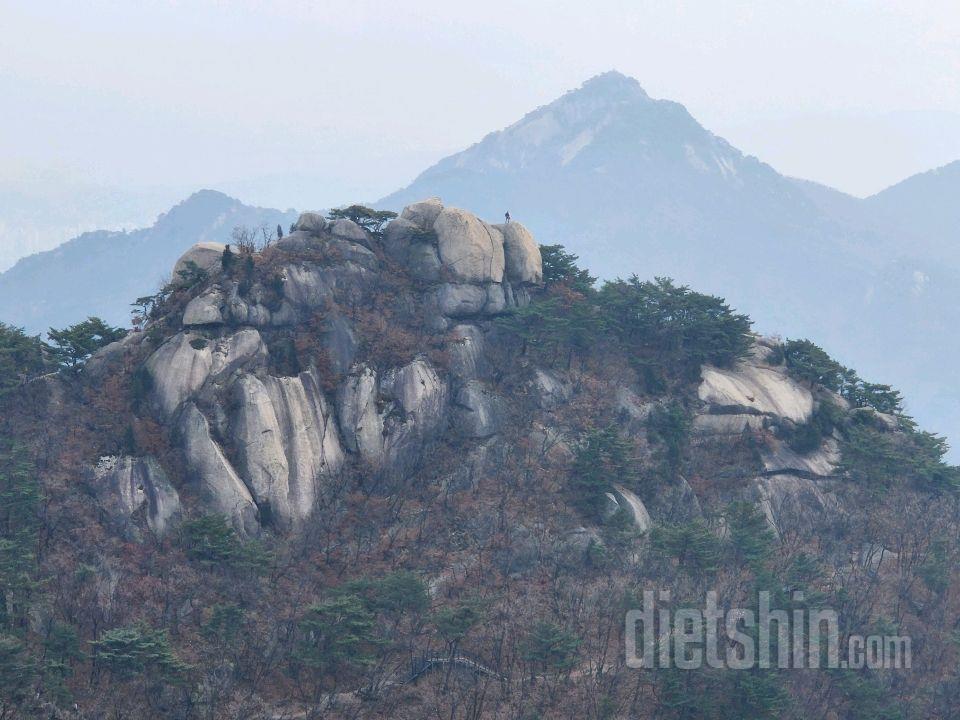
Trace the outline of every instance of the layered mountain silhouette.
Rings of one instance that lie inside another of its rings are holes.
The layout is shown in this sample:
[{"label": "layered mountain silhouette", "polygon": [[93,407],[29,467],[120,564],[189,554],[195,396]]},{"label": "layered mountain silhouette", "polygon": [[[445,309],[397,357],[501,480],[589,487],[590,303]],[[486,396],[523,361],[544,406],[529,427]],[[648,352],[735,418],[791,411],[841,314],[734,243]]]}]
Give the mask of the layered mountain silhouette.
[{"label": "layered mountain silhouette", "polygon": [[929,426],[960,440],[960,396],[948,388],[960,388],[960,372],[947,359],[960,352],[960,345],[951,332],[960,302],[958,234],[960,230],[960,163],[920,175],[869,198],[858,199],[822,185],[789,178],[706,130],[678,103],[650,98],[635,79],[610,71],[424,171],[410,185],[381,200],[379,206],[393,209],[433,194],[496,218],[507,211],[536,231],[541,242],[564,244],[602,277],[664,275],[724,298],[756,319],[757,329],[813,338],[840,359],[881,381],[901,386],[912,400],[911,410]]},{"label": "layered mountain silhouette", "polygon": [[[953,360],[960,352],[960,207],[960,161],[908,179],[870,198],[860,199],[819,184],[787,177],[705,129],[679,103],[651,98],[634,79],[609,71],[422,172],[410,185],[379,201],[378,206],[397,210],[411,202],[435,195],[495,220],[507,211],[535,231],[540,242],[564,244],[603,278],[669,276],[700,291],[720,295],[755,319],[757,330],[811,338],[868,378],[900,387],[911,401],[909,408],[924,425],[960,442],[960,370]],[[51,251],[24,258],[0,277],[0,320],[40,333],[97,314],[118,325],[127,322],[130,301],[157,288],[161,273],[192,243],[205,240],[227,241],[234,226],[289,225],[294,213],[247,206],[219,192],[198,192],[141,231],[87,233]]]},{"label": "layered mountain silhouette", "polygon": [[94,314],[115,325],[129,325],[131,301],[157,289],[174,261],[194,243],[205,241],[229,242],[234,226],[265,226],[272,230],[280,223],[285,229],[297,216],[295,212],[252,207],[215,190],[201,190],[159,217],[153,226],[129,232],[101,231],[85,233],[52,250],[23,258],[0,276],[0,321],[27,329],[30,333],[44,333],[51,327],[64,327]]}]

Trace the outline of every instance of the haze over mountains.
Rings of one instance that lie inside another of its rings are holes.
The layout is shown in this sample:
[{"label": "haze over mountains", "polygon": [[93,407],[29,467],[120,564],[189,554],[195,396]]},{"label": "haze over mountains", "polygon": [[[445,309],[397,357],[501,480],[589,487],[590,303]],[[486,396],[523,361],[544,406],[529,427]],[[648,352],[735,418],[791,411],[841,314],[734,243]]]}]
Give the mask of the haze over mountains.
[{"label": "haze over mountains", "polygon": [[439,195],[448,203],[468,205],[495,219],[506,211],[537,231],[541,242],[565,244],[601,277],[666,275],[703,291],[719,294],[754,318],[760,331],[814,339],[842,361],[880,382],[890,382],[904,391],[911,409],[927,427],[960,439],[960,372],[948,361],[960,348],[954,332],[960,300],[957,202],[960,185],[960,162],[914,177],[863,201],[822,185],[786,177],[706,130],[678,103],[650,98],[636,81],[612,71],[595,78],[464,151],[444,159],[422,173],[409,186],[381,200],[379,207],[398,208],[416,198]]},{"label": "haze over mountains", "polygon": [[271,230],[279,224],[286,228],[297,216],[296,212],[250,207],[217,191],[201,190],[159,217],[151,227],[129,232],[100,230],[83,234],[54,249],[23,258],[14,267],[0,275],[0,321],[23,327],[32,333],[44,333],[51,327],[64,327],[94,314],[115,325],[128,326],[130,318],[130,303],[138,297],[154,292],[174,261],[193,243],[206,241],[229,242],[233,228],[239,225],[257,227],[264,223]]},{"label": "haze over mountains", "polygon": [[[636,273],[642,277],[670,276],[701,291],[719,294],[755,319],[759,331],[813,339],[866,377],[902,388],[911,410],[926,427],[960,440],[960,370],[950,361],[960,350],[955,330],[960,319],[960,204],[960,162],[912,178],[867,199],[858,199],[822,185],[789,178],[706,130],[678,103],[650,98],[635,80],[610,71],[463,151],[444,159],[422,173],[410,185],[379,201],[378,206],[397,210],[409,203],[435,194],[451,205],[470,207],[489,220],[498,222],[506,211],[535,231],[541,243],[561,243],[580,255],[585,265],[604,279]],[[293,215],[245,206],[217,193],[200,193],[171,211],[152,228],[132,233],[90,233],[51,252],[26,258],[0,277],[0,319],[38,332],[97,313],[117,324],[126,318],[130,300],[155,288],[161,272],[188,246],[200,239],[226,240],[234,224],[289,223]]]}]

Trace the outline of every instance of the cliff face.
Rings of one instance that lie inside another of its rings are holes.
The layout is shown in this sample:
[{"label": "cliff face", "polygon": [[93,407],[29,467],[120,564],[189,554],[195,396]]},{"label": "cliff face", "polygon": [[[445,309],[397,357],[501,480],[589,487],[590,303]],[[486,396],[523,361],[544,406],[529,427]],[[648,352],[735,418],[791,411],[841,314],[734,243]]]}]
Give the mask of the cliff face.
[{"label": "cliff face", "polygon": [[[267,302],[264,284],[231,277],[220,267],[224,246],[198,245],[178,262],[181,269],[192,261],[211,276],[182,310],[159,321],[178,330],[148,355],[143,365],[151,387],[146,405],[173,434],[184,455],[186,480],[200,490],[207,508],[229,516],[240,535],[257,535],[269,524],[285,532],[299,527],[309,519],[323,491],[349,462],[378,477],[409,479],[425,464],[430,446],[452,437],[503,442],[505,417],[523,412],[497,387],[491,367],[503,365],[507,345],[488,347],[494,319],[530,302],[529,293],[543,285],[541,250],[523,224],[491,225],[435,199],[408,206],[377,240],[346,219],[330,224],[315,215],[304,215],[291,234],[268,250],[273,295]],[[844,402],[839,398],[818,398],[791,378],[782,362],[768,362],[777,345],[760,339],[749,356],[730,368],[703,367],[692,424],[697,436],[737,440],[745,430],[761,431],[771,423],[807,424],[818,402]],[[411,287],[393,302],[402,307],[397,325],[410,327],[431,354],[409,346],[410,361],[392,366],[366,359],[357,337],[370,329],[357,327],[353,315],[367,305],[387,275],[406,275]],[[777,476],[832,477],[839,459],[832,439],[801,457],[773,439],[762,449],[756,489],[761,495],[783,485]],[[319,317],[316,359],[325,359],[325,370],[309,364],[293,376],[280,376],[274,359],[289,330]],[[534,366],[527,390],[540,408],[570,402],[577,375]],[[95,374],[101,363],[116,362],[119,350],[109,349],[90,363]],[[633,392],[623,380],[610,383],[622,403]],[[774,525],[773,511],[765,494],[760,501]],[[124,344],[133,349],[144,341],[135,335]],[[125,457],[119,466],[126,472],[133,459]]]},{"label": "cliff face", "polygon": [[[790,581],[843,606],[851,633],[888,618],[947,653],[949,634],[929,627],[929,608],[946,609],[954,571],[939,567],[946,590],[922,579],[955,551],[956,506],[949,473],[908,420],[843,396],[798,371],[789,345],[734,329],[671,335],[705,305],[707,322],[727,322],[730,309],[662,284],[596,332],[605,305],[585,303],[587,289],[557,275],[556,252],[546,257],[523,224],[493,225],[433,198],[409,206],[380,233],[306,212],[289,235],[257,254],[208,243],[194,247],[177,262],[183,281],[158,302],[145,329],[99,351],[80,372],[36,380],[6,404],[5,432],[32,450],[49,502],[37,572],[50,582],[27,624],[32,643],[55,623],[69,623],[88,648],[116,628],[160,628],[189,667],[172,677],[115,668],[105,656],[65,683],[91,718],[117,707],[131,717],[276,717],[324,711],[332,715],[418,717],[437,711],[459,718],[479,691],[496,698],[471,717],[522,716],[533,707],[544,716],[631,717],[662,717],[669,686],[624,666],[622,611],[643,587],[662,587],[691,600],[716,587],[726,604],[746,603],[763,582],[782,588]],[[854,692],[839,680],[801,675],[778,678],[776,692],[819,712],[847,710]],[[715,682],[696,674],[691,694],[745,713],[750,694],[733,675]],[[566,639],[561,660],[530,647],[548,625]],[[337,633],[354,611],[363,613],[354,646]],[[720,333],[739,350],[700,354]],[[640,333],[630,324],[654,305],[661,314]],[[942,672],[931,670],[909,692],[943,683]],[[426,672],[437,659],[411,667],[413,657],[446,657],[442,673]],[[808,692],[819,681],[836,684],[832,696]],[[879,679],[870,677],[887,703],[900,704]],[[234,614],[230,633],[217,623],[226,607]]]},{"label": "cliff face", "polygon": [[[164,424],[175,429],[184,452],[187,474],[214,510],[229,516],[239,533],[255,536],[268,523],[288,531],[308,520],[326,483],[341,471],[347,459],[379,476],[406,477],[423,463],[424,448],[450,431],[483,438],[498,432],[498,412],[503,403],[477,368],[484,338],[479,324],[528,301],[529,289],[542,281],[540,251],[523,225],[490,226],[467,212],[432,201],[412,205],[376,240],[349,219],[329,223],[314,215],[303,216],[292,232],[267,251],[271,289],[260,280],[227,275],[220,264],[224,246],[196,246],[178,262],[181,269],[191,262],[208,272],[210,279],[187,304],[181,315],[163,319],[178,331],[150,353],[143,365],[151,387],[148,404]],[[407,325],[415,333],[433,336],[437,352],[456,357],[457,379],[411,347],[409,361],[393,366],[365,361],[358,345],[359,330],[352,316],[370,309],[384,274],[405,275],[412,285],[387,309],[400,315],[397,328],[383,327],[385,334]],[[316,356],[291,376],[280,376],[272,359],[295,327],[318,321]],[[136,337],[130,339],[130,347],[143,343]],[[324,371],[314,364],[323,358]]]}]

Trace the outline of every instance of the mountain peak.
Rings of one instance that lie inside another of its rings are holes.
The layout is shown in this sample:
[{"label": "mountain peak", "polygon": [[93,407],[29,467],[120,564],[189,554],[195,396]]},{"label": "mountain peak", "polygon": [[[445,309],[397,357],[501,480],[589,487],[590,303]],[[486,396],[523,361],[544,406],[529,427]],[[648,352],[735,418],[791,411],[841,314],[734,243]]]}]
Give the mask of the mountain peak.
[{"label": "mountain peak", "polygon": [[598,94],[612,96],[635,97],[647,99],[650,98],[636,79],[623,74],[616,70],[609,70],[585,81],[578,89],[571,91],[571,95],[583,93]]},{"label": "mountain peak", "polygon": [[193,224],[203,219],[217,216],[241,205],[239,201],[219,191],[208,189],[200,189],[158,217],[156,224],[162,227],[173,224]]},{"label": "mountain peak", "polygon": [[[504,129],[489,134],[472,147],[443,159],[420,175],[412,185],[380,202],[390,207],[423,196],[422,188],[438,182],[444,184],[444,193],[429,192],[459,201],[464,185],[454,190],[448,182],[455,174],[468,184],[467,176],[487,177],[493,174],[506,178],[523,173],[539,178],[530,187],[557,182],[555,173],[562,170],[568,178],[621,177],[628,188],[646,177],[672,177],[692,172],[698,179],[708,176],[738,186],[745,161],[741,153],[707,131],[679,103],[651,98],[636,80],[613,69],[586,80],[581,86],[532,111]],[[494,206],[482,206],[483,212],[493,212]]]}]

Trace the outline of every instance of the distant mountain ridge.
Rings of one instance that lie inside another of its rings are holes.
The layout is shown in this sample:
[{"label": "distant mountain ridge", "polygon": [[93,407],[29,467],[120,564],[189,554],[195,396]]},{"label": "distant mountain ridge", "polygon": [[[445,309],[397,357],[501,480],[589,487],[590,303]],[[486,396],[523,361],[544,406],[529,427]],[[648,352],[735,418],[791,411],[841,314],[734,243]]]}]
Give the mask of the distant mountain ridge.
[{"label": "distant mountain ridge", "polygon": [[[960,444],[960,370],[942,360],[960,354],[960,207],[960,161],[908,179],[867,199],[859,199],[820,184],[787,177],[705,129],[679,103],[651,98],[635,79],[609,71],[425,170],[408,186],[376,203],[391,210],[433,195],[495,220],[509,210],[545,243],[563,243],[604,279],[636,273],[642,277],[669,276],[700,291],[721,295],[755,319],[759,330],[813,338],[870,379],[900,386],[912,402],[910,408],[927,427],[943,432]],[[130,301],[157,288],[160,273],[188,246],[200,240],[227,241],[234,225],[289,225],[295,213],[250,207],[215,191],[201,191],[159,218],[153,227],[131,232],[89,232],[55,249],[26,258],[0,276],[0,319],[38,333],[97,314],[116,324],[126,324]]]},{"label": "distant mountain ridge", "polygon": [[960,440],[960,375],[933,358],[960,352],[960,342],[945,334],[960,306],[960,237],[960,203],[960,162],[917,176],[863,200],[818,184],[786,177],[705,129],[678,103],[650,98],[637,81],[614,71],[598,76],[463,151],[438,162],[405,187],[382,199],[377,206],[394,209],[424,197],[439,196],[446,202],[475,208],[486,217],[499,217],[506,211],[535,230],[542,242],[564,244],[602,277],[666,275],[702,291],[721,295],[754,318],[759,329],[809,337],[831,348],[841,359],[882,381],[901,385],[914,402],[912,409],[929,426]]},{"label": "distant mountain ridge", "polygon": [[133,300],[158,288],[162,275],[185,250],[196,242],[207,241],[229,242],[233,228],[239,225],[275,227],[279,224],[286,228],[297,216],[296,212],[252,207],[217,191],[202,189],[160,216],[152,227],[129,232],[101,231],[85,233],[52,250],[25,257],[0,276],[0,321],[27,329],[30,333],[44,333],[51,327],[62,327],[94,314],[115,325],[128,325],[130,304]]}]

